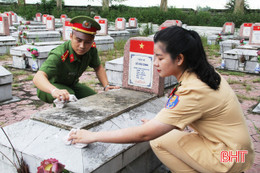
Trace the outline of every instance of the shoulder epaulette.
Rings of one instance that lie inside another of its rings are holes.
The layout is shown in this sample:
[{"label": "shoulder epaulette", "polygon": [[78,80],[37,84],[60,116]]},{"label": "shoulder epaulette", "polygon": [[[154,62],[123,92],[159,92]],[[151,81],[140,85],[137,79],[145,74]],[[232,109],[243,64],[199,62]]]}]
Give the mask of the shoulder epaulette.
[{"label": "shoulder epaulette", "polygon": [[96,48],[96,44],[97,43],[93,42],[91,47]]},{"label": "shoulder epaulette", "polygon": [[68,56],[69,52],[69,50],[67,50],[61,57],[63,63],[65,61]]}]

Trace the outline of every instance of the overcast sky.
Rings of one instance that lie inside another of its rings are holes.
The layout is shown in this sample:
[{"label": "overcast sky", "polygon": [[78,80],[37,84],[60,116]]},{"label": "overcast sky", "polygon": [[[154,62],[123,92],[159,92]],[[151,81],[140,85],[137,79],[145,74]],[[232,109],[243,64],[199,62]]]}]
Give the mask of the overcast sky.
[{"label": "overcast sky", "polygon": [[[202,7],[206,7],[206,6],[210,7],[214,9],[224,9],[225,4],[230,0],[168,0],[168,7],[172,6],[178,8],[191,8],[195,9],[199,6]],[[161,0],[126,0],[125,2],[117,3],[113,2],[114,5],[119,4],[123,4],[129,6],[141,7],[158,6],[160,5]],[[102,0],[64,0],[65,4],[65,5],[74,6],[72,5],[79,6],[85,6],[90,5],[97,6],[101,6],[101,4]],[[260,0],[246,0],[249,5],[250,9],[260,9]],[[30,3],[41,2],[41,0],[26,0],[26,3]]]}]

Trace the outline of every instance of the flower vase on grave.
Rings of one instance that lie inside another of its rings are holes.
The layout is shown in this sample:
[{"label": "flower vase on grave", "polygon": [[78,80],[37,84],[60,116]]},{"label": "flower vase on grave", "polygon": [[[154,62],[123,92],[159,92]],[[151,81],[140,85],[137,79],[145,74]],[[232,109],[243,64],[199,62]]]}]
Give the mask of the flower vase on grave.
[{"label": "flower vase on grave", "polygon": [[246,60],[244,55],[241,55],[238,67],[239,72],[240,71],[244,71],[245,67],[245,62]]},{"label": "flower vase on grave", "polygon": [[225,68],[225,61],[226,60],[222,59],[220,68],[223,69]]}]

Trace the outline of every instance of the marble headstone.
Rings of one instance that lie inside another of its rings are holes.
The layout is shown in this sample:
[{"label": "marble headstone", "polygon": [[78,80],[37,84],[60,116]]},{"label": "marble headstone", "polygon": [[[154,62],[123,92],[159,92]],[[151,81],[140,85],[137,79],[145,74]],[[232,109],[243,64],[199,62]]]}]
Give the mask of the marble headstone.
[{"label": "marble headstone", "polygon": [[5,15],[1,15],[0,13],[0,35],[6,35],[6,36],[10,35],[9,26],[8,17]]},{"label": "marble headstone", "polygon": [[124,54],[123,77],[123,88],[126,88],[146,92],[153,93],[160,96],[163,95],[164,89],[164,79],[160,77],[153,64],[154,60],[154,43],[152,38],[140,37],[131,37],[127,42],[124,49],[125,50]]},{"label": "marble headstone", "polygon": [[256,24],[254,24],[253,23],[252,28],[249,39],[249,44],[252,45],[260,45],[260,23]]},{"label": "marble headstone", "polygon": [[94,16],[94,19],[97,23],[100,18],[101,20],[101,17],[99,16]]},{"label": "marble headstone", "polygon": [[17,23],[18,22],[17,15],[17,14],[11,11],[10,14],[11,12],[12,19],[12,23]]},{"label": "marble headstone", "polygon": [[43,14],[42,16],[42,20],[43,24],[46,24],[46,22],[48,14]]},{"label": "marble headstone", "polygon": [[229,34],[227,35],[234,34],[235,30],[235,24],[232,22],[226,22],[223,26],[223,27],[222,33],[225,34]]},{"label": "marble headstone", "polygon": [[161,30],[171,26],[180,26],[181,27],[182,26],[182,22],[179,20],[166,20],[165,22],[160,25],[159,30]]},{"label": "marble headstone", "polygon": [[117,18],[115,21],[115,30],[125,30],[126,28],[126,22],[125,18]]},{"label": "marble headstone", "polygon": [[55,20],[54,16],[49,15],[48,17],[47,15],[46,22],[46,29],[49,30],[55,30]]},{"label": "marble headstone", "polygon": [[249,39],[253,23],[243,23],[240,27],[240,32],[239,33],[240,37],[245,39]]},{"label": "marble headstone", "polygon": [[67,20],[66,18],[64,23],[63,21],[63,40],[66,40],[64,41],[69,40],[70,40],[70,35],[72,32],[72,26],[74,26],[70,23],[70,19],[67,18]]},{"label": "marble headstone", "polygon": [[12,26],[12,16],[10,12],[4,12],[4,13],[8,18],[9,27],[10,26]]},{"label": "marble headstone", "polygon": [[64,22],[67,17],[67,15],[66,14],[62,14],[60,17],[60,22]]},{"label": "marble headstone", "polygon": [[42,14],[40,13],[36,13],[36,20],[37,22],[41,22],[42,20]]},{"label": "marble headstone", "polygon": [[132,28],[137,28],[137,19],[135,18],[129,18],[129,27]]},{"label": "marble headstone", "polygon": [[101,28],[98,32],[97,30],[97,34],[100,35],[108,35],[108,23],[107,19],[103,18],[102,18],[100,19],[99,19],[98,23],[100,24]]},{"label": "marble headstone", "polygon": [[12,98],[12,74],[2,66],[0,64],[0,94],[1,92],[0,97],[0,102],[4,101],[9,100]]}]

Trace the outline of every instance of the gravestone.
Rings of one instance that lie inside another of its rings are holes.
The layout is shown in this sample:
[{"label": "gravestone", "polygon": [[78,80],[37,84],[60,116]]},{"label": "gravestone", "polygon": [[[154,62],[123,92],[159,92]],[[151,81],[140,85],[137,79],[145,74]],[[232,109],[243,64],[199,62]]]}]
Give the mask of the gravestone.
[{"label": "gravestone", "polygon": [[256,24],[254,24],[253,23],[252,28],[249,39],[249,45],[260,45],[260,23]]},{"label": "gravestone", "polygon": [[160,77],[153,64],[154,60],[154,43],[152,38],[140,37],[133,37],[128,40],[125,46],[123,72],[123,88],[127,88],[140,91],[154,93],[160,96],[164,93],[164,79]]},{"label": "gravestone", "polygon": [[240,30],[239,35],[240,37],[245,39],[249,39],[251,31],[251,30],[253,23],[244,23],[240,26]]},{"label": "gravestone", "polygon": [[0,36],[3,35],[7,36],[10,35],[9,26],[8,17],[5,15],[1,15],[0,13]]},{"label": "gravestone", "polygon": [[181,27],[182,26],[182,22],[179,20],[166,20],[165,22],[160,25],[159,30],[162,30],[168,27],[173,26],[180,26]]},{"label": "gravestone", "polygon": [[40,13],[36,13],[36,21],[38,22],[42,22],[42,14]]},{"label": "gravestone", "polygon": [[115,30],[125,30],[126,28],[126,22],[125,18],[117,18],[115,21]]},{"label": "gravestone", "polygon": [[42,20],[43,24],[46,24],[46,22],[48,14],[43,14],[42,16]]},{"label": "gravestone", "polygon": [[16,46],[16,41],[14,37],[8,36],[0,36],[0,55],[10,54],[8,53],[10,53],[10,49],[15,46]]},{"label": "gravestone", "polygon": [[220,47],[220,53],[222,56],[225,51],[233,49],[239,46],[240,44],[240,40],[235,40],[227,39],[229,40],[222,41],[219,43]]},{"label": "gravestone", "polygon": [[94,16],[94,19],[97,23],[100,18],[101,20],[101,17],[99,16]]},{"label": "gravestone", "polygon": [[108,35],[108,23],[107,19],[103,18],[102,18],[98,20],[99,25],[100,24],[101,28],[98,32],[97,30],[97,35]]},{"label": "gravestone", "polygon": [[137,28],[137,19],[135,18],[129,18],[129,27],[132,28]]},{"label": "gravestone", "polygon": [[[110,61],[106,61],[105,66],[107,77],[110,85],[120,86],[120,87],[122,86],[123,76],[123,67],[124,57],[121,57]],[[170,77],[165,77],[164,82],[164,88],[166,88],[172,86],[177,83],[177,79],[173,76],[168,76]]]},{"label": "gravestone", "polygon": [[17,23],[18,22],[17,15],[17,14],[11,11],[10,14],[11,12],[12,19],[12,23]]},{"label": "gravestone", "polygon": [[222,34],[227,35],[233,35],[235,31],[235,24],[232,22],[226,22],[223,26]]},{"label": "gravestone", "polygon": [[243,49],[233,49],[224,52],[222,57],[223,63],[222,68],[229,70],[239,71],[243,72],[254,73],[258,63],[258,58],[257,60],[258,55],[257,54],[257,50]]},{"label": "gravestone", "polygon": [[[50,51],[65,42],[61,41],[58,41],[56,42],[40,42],[33,44],[35,45],[28,44],[16,47],[14,47],[10,49],[10,53],[12,56],[13,63],[12,65],[14,68],[25,69],[36,71],[39,67],[40,68],[43,63],[48,57],[48,55]],[[34,60],[33,60],[31,52],[28,51],[27,48],[35,48],[38,50],[39,56]],[[38,65],[36,66],[35,63],[36,63]],[[35,68],[33,67],[37,66]]]},{"label": "gravestone", "polygon": [[109,50],[114,49],[114,40],[111,36],[107,35],[99,35],[95,36],[95,37],[94,41],[96,45],[96,48],[100,51],[105,51]]},{"label": "gravestone", "polygon": [[68,18],[66,14],[62,14],[60,17],[60,22],[64,23],[63,22],[67,19],[65,18]]},{"label": "gravestone", "polygon": [[9,27],[10,26],[12,26],[12,16],[10,12],[4,12],[4,13],[8,18]]},{"label": "gravestone", "polygon": [[13,77],[11,73],[2,66],[0,64],[0,94],[1,92],[0,97],[0,102],[1,102],[12,99],[12,79]]},{"label": "gravestone", "polygon": [[52,31],[56,30],[55,29],[55,20],[54,16],[49,16],[51,15],[47,16],[46,21],[46,29]]},{"label": "gravestone", "polygon": [[[44,159],[53,158],[57,159],[60,163],[64,164],[66,169],[71,172],[79,173],[118,172],[130,172],[134,170],[134,172],[151,172],[161,165],[160,161],[156,158],[151,149],[148,142],[144,142],[137,144],[124,144],[102,143],[96,143],[90,144],[85,148],[80,149],[73,146],[66,146],[63,142],[64,138],[68,133],[67,127],[83,127],[92,131],[98,131],[117,130],[131,126],[136,126],[141,124],[140,119],[152,119],[161,109],[167,100],[167,97],[158,98],[152,94],[124,89],[114,90],[115,91],[104,92],[96,95],[81,99],[78,102],[70,103],[63,109],[53,108],[35,114],[31,117],[38,120],[26,120],[4,127],[6,132],[13,144],[19,157],[23,157],[24,160],[28,165],[30,172],[35,172],[40,164]],[[14,158],[10,145],[4,135],[0,134],[0,151],[13,160]],[[12,164],[4,157],[0,157],[0,168],[6,172],[11,173],[15,173],[16,171]],[[49,124],[56,124],[54,126]]]},{"label": "gravestone", "polygon": [[63,27],[63,40],[66,40],[64,41],[69,40],[70,40],[70,35],[72,32],[72,28],[73,24],[70,23],[70,19],[65,19],[65,21]]}]

